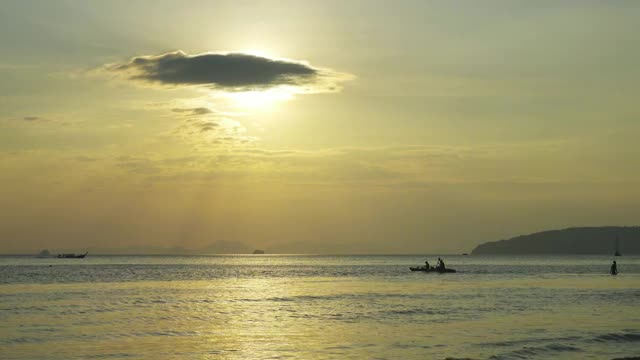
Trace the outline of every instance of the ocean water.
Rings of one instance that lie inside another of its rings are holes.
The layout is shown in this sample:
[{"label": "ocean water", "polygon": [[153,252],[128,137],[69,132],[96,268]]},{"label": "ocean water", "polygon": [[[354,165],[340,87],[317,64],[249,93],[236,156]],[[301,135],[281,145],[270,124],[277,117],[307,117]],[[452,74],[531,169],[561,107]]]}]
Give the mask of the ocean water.
[{"label": "ocean water", "polygon": [[407,267],[423,264],[426,257],[434,264],[436,256],[281,256],[273,255],[237,256],[89,256],[84,259],[40,259],[28,257],[0,257],[0,359],[434,359],[611,359],[640,356],[640,257],[618,257],[620,276],[607,275],[612,256],[585,256],[526,257],[446,256],[447,266],[459,270],[454,274],[411,273]]}]

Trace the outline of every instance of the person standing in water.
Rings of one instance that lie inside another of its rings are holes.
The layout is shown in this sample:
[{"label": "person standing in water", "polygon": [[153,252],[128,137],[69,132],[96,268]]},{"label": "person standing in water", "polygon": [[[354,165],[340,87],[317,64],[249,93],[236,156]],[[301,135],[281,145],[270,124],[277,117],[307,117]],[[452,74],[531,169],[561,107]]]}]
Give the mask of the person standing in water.
[{"label": "person standing in water", "polygon": [[610,270],[610,274],[613,275],[617,275],[618,271],[617,270],[617,265],[615,260],[614,260],[611,266]]},{"label": "person standing in water", "polygon": [[425,266],[426,270],[429,270],[430,268],[430,266],[428,261],[429,260],[425,261]]}]

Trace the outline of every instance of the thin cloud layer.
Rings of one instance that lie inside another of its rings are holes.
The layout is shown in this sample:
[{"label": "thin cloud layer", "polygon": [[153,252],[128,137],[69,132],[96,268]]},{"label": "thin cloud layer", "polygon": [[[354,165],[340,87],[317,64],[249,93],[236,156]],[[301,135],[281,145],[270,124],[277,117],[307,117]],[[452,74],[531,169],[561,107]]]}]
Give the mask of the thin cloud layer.
[{"label": "thin cloud layer", "polygon": [[106,65],[106,70],[132,80],[149,84],[169,86],[200,86],[235,91],[263,89],[279,86],[293,86],[305,88],[307,92],[312,92],[308,86],[323,85],[324,91],[335,91],[335,83],[346,76],[326,69],[315,68],[306,63],[285,59],[275,59],[243,53],[208,53],[189,55],[182,51],[176,51],[165,54],[135,57],[126,63]]}]

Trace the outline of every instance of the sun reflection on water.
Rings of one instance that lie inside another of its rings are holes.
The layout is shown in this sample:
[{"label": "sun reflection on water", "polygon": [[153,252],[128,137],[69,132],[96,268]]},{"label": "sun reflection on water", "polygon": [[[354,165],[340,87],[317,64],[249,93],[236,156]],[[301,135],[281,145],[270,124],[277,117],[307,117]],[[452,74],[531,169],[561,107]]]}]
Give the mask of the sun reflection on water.
[{"label": "sun reflection on water", "polygon": [[[633,296],[637,296],[639,277],[635,274],[625,274],[615,279],[602,275],[557,275],[519,276],[461,273],[453,277],[406,273],[403,277],[380,273],[363,276],[284,276],[285,268],[295,269],[297,274],[329,265],[313,258],[265,257],[225,257],[187,260],[208,262],[202,266],[168,265],[155,258],[145,258],[147,270],[171,273],[174,277],[163,281],[144,280],[42,284],[4,284],[0,298],[0,316],[0,358],[14,359],[123,358],[222,358],[233,359],[286,357],[310,359],[346,358],[485,358],[506,353],[505,358],[514,358],[523,347],[546,354],[550,351],[564,351],[582,358],[595,348],[614,354],[624,339],[634,339],[639,314]],[[43,270],[60,280],[64,266],[47,267]],[[89,268],[78,266],[67,270],[75,276]],[[104,277],[107,267],[98,265],[92,270]],[[180,271],[189,271],[190,279],[176,277]],[[628,341],[624,345],[637,347],[637,342]]]}]

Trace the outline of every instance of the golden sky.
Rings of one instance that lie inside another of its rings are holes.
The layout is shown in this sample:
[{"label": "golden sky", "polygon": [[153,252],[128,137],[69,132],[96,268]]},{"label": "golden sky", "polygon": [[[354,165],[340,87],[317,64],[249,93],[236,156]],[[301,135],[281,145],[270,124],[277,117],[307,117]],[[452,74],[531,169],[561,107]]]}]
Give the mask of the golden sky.
[{"label": "golden sky", "polygon": [[0,252],[96,248],[168,247],[203,248],[216,241],[238,242],[272,251],[350,253],[465,253],[479,243],[542,230],[574,226],[635,225],[640,217],[640,126],[637,99],[640,92],[640,3],[633,1],[156,1],[9,1],[0,6]]}]

